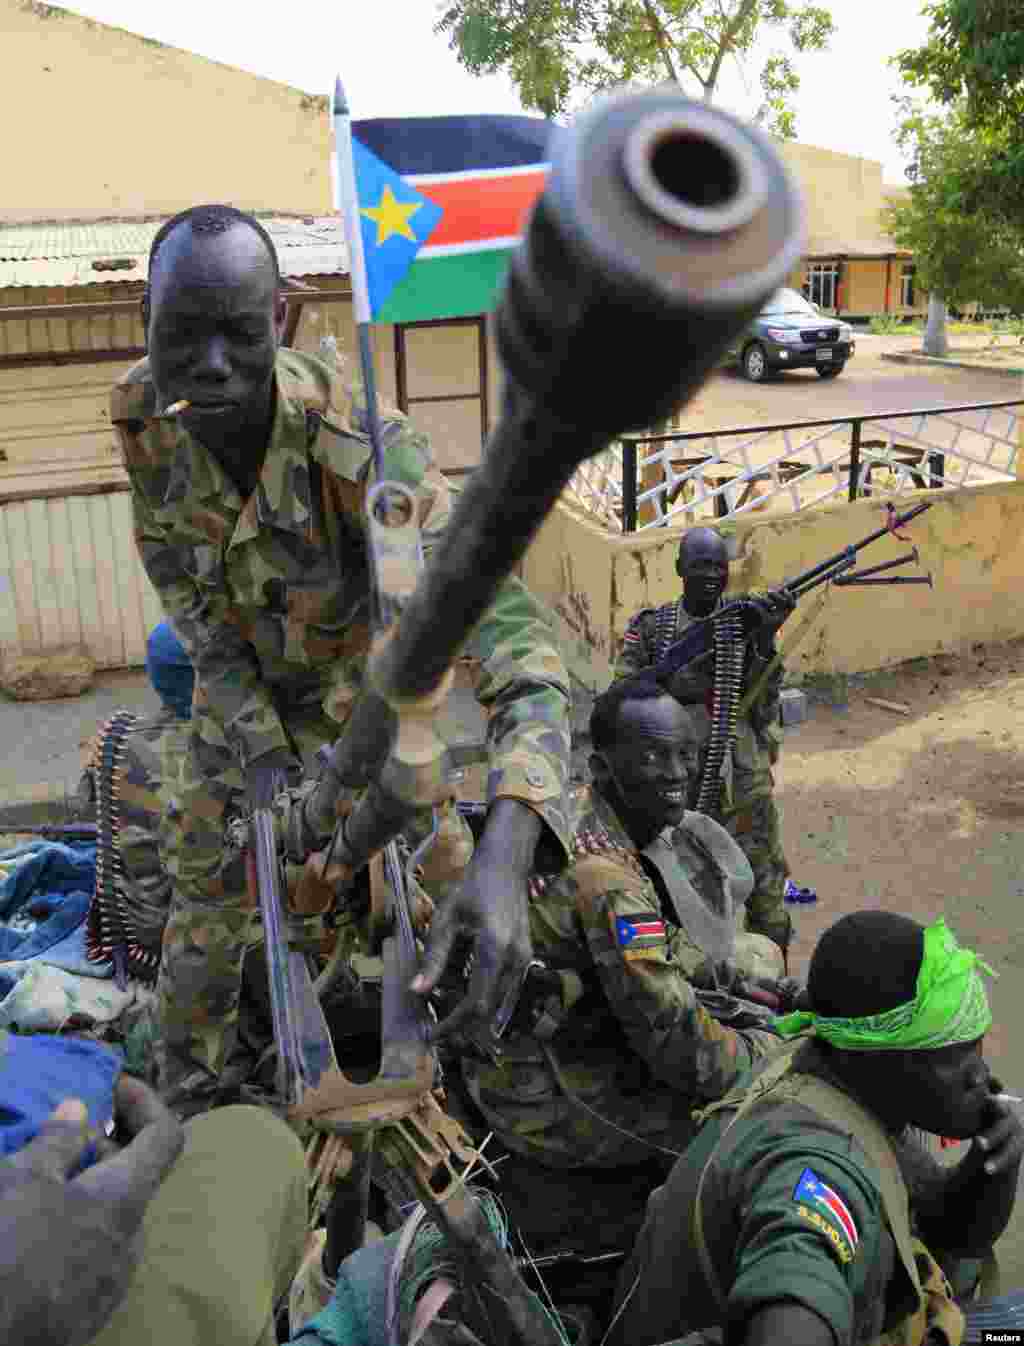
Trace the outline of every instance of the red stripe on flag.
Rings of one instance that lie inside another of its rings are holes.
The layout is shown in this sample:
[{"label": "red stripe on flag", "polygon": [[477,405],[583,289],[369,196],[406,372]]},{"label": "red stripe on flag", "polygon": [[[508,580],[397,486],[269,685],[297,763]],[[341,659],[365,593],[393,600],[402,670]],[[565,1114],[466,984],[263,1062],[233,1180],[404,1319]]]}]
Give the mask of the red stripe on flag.
[{"label": "red stripe on flag", "polygon": [[653,921],[643,922],[631,921],[630,924],[632,925],[636,935],[665,935],[665,927],[663,922],[659,920]]},{"label": "red stripe on flag", "polygon": [[527,213],[542,190],[546,179],[545,170],[503,177],[492,176],[416,184],[416,190],[442,208],[444,214],[426,241],[428,247],[450,245],[519,236],[523,231]]},{"label": "red stripe on flag", "polygon": [[858,1232],[852,1217],[845,1205],[835,1192],[824,1184],[821,1184],[823,1198],[828,1207],[839,1220],[847,1236],[852,1248],[856,1248],[859,1241]]}]

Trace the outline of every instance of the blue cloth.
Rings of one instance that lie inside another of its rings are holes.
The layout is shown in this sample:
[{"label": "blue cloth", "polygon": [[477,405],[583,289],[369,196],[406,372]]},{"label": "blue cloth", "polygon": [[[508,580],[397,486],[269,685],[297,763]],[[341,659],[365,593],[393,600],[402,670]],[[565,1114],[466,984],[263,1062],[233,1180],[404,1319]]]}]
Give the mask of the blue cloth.
[{"label": "blue cloth", "polygon": [[[113,1092],[122,1065],[118,1054],[97,1042],[46,1035],[28,1036],[0,1035],[0,1154],[12,1154],[24,1147],[37,1135],[43,1124],[61,1102],[70,1098],[78,1098],[87,1106],[89,1126],[102,1129],[113,1117]],[[90,1146],[78,1168],[79,1172],[95,1160],[95,1148]]]},{"label": "blue cloth", "polygon": [[397,1232],[382,1240],[378,1240],[354,1252],[339,1266],[336,1289],[328,1306],[309,1321],[298,1335],[291,1339],[291,1346],[356,1346],[387,1346],[386,1323],[387,1286],[393,1260],[401,1235]]},{"label": "blue cloth", "polygon": [[[21,863],[0,884],[0,964],[38,960],[75,974],[96,978],[110,978],[112,971],[111,963],[89,962],[86,953],[86,921],[95,885],[95,846],[87,844],[66,845],[58,842],[36,841],[0,854],[0,861],[23,857]],[[16,984],[21,969],[0,969],[0,998],[7,996]]]},{"label": "blue cloth", "polygon": [[178,638],[168,622],[163,622],[152,631],[147,642],[146,668],[151,684],[161,698],[166,708],[173,711],[180,719],[190,720],[195,677],[194,668]]}]

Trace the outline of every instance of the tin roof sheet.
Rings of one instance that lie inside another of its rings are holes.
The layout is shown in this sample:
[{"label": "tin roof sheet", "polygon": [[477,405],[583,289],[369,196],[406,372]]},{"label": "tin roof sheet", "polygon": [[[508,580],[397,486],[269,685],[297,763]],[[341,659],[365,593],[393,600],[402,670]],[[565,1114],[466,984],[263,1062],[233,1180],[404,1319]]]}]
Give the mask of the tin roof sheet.
[{"label": "tin roof sheet", "polygon": [[[67,287],[145,280],[149,248],[164,219],[159,218],[145,221],[43,222],[28,224],[0,224],[0,289],[18,287]],[[315,275],[348,274],[348,261],[341,220],[335,217],[299,218],[276,216],[260,219],[276,246],[281,273],[285,278]]]}]

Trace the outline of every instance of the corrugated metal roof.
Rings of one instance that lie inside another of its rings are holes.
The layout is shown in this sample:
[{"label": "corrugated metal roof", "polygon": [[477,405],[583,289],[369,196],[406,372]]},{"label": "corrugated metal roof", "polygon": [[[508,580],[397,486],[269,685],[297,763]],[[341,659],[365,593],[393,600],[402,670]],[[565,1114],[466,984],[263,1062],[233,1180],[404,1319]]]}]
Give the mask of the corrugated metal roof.
[{"label": "corrugated metal roof", "polygon": [[[63,287],[145,280],[149,246],[164,220],[156,219],[148,221],[48,222],[0,226],[0,289],[18,287]],[[342,223],[337,217],[320,217],[309,220],[285,217],[272,217],[260,219],[276,245],[282,276],[347,274],[348,263]]]}]

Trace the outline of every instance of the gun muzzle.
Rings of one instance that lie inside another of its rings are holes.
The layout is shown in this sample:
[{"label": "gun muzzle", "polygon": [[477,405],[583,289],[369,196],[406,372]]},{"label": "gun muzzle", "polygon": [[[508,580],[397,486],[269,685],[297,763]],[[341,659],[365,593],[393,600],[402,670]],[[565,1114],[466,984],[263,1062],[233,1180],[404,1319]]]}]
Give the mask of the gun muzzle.
[{"label": "gun muzzle", "polygon": [[764,135],[727,113],[687,99],[672,90],[620,93],[599,99],[568,129],[555,136],[547,185],[532,214],[523,243],[511,262],[505,295],[497,313],[498,348],[510,376],[561,420],[611,434],[648,427],[677,409],[697,387],[733,339],[800,260],[803,244],[803,213],[799,195],[773,146]]}]

